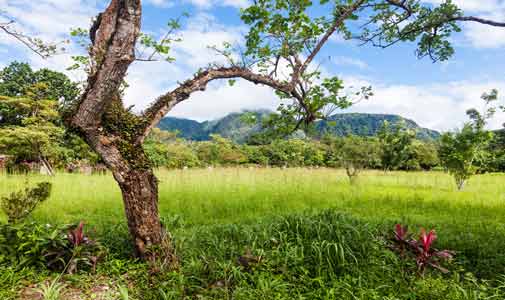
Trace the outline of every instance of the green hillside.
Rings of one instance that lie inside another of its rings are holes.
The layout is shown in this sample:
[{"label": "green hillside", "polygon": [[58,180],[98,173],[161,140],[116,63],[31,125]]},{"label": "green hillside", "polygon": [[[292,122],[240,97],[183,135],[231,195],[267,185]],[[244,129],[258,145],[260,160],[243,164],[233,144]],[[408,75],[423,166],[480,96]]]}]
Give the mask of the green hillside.
[{"label": "green hillside", "polygon": [[[440,136],[439,132],[421,127],[415,122],[397,115],[383,114],[345,113],[347,114],[336,114],[327,119],[329,121],[321,121],[316,124],[317,131],[321,133],[331,133],[332,135],[343,136],[349,135],[368,136],[374,136],[377,132],[384,121],[386,121],[393,125],[403,121],[406,125],[406,127],[417,131],[417,138],[424,140],[436,139]],[[328,122],[332,122],[331,126]]]},{"label": "green hillside", "polygon": [[[158,126],[161,130],[178,131],[180,137],[191,140],[200,141],[210,139],[210,134],[217,134],[240,143],[246,141],[251,134],[261,131],[261,120],[267,115],[271,113],[267,111],[257,111],[252,113],[256,116],[256,122],[254,123],[244,121],[244,113],[232,113],[220,119],[212,121],[199,122],[188,119],[168,117],[163,119]],[[326,133],[338,136],[344,136],[352,134],[362,136],[374,136],[385,120],[392,124],[396,124],[403,121],[407,127],[416,130],[419,139],[428,140],[438,138],[440,134],[436,131],[420,127],[418,124],[413,121],[397,115],[379,114],[346,113],[332,115],[327,121],[319,121],[315,124],[317,135],[321,136]]]}]

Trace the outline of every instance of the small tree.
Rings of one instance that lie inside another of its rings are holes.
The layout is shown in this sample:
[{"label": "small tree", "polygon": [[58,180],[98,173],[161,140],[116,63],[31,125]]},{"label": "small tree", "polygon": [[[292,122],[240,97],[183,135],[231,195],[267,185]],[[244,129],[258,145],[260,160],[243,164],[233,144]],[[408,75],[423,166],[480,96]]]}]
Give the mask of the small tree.
[{"label": "small tree", "polygon": [[[453,133],[449,132],[442,135],[439,147],[439,155],[441,163],[455,179],[458,190],[462,190],[466,181],[479,170],[476,166],[478,161],[483,159],[486,154],[485,149],[493,138],[493,133],[485,129],[486,121],[493,116],[496,109],[492,107],[487,109],[482,113],[474,109],[467,110],[467,114],[472,121],[466,123],[461,130]],[[483,94],[482,98],[487,105],[498,99],[498,92],[494,90],[489,94]]]},{"label": "small tree", "polygon": [[412,154],[412,144],[415,138],[415,132],[407,128],[404,121],[394,125],[390,125],[389,122],[385,121],[379,130],[378,135],[381,148],[381,161],[384,171],[395,170],[406,164]]},{"label": "small tree", "polygon": [[[65,74],[47,69],[42,69],[35,71],[27,63],[13,62],[0,71],[0,96],[16,97],[21,96],[36,99],[48,99],[58,101],[60,105],[69,104],[76,100],[79,96],[80,91],[77,84],[71,81]],[[1,119],[0,123],[8,122],[12,119]]]},{"label": "small tree", "polygon": [[62,152],[61,144],[64,134],[64,129],[55,125],[53,121],[58,118],[58,114],[55,109],[56,101],[46,100],[36,100],[24,98],[10,98],[0,97],[0,117],[3,111],[9,109],[11,114],[16,115],[20,120],[20,125],[0,126],[0,151],[12,156],[17,161],[35,161],[40,163],[49,174],[53,175],[53,169],[51,161],[59,156]]},{"label": "small tree", "polygon": [[407,163],[405,167],[408,170],[430,170],[439,165],[439,160],[437,151],[437,147],[436,143],[432,142],[426,142],[418,140],[414,140],[412,147],[411,156]]},{"label": "small tree", "polygon": [[336,143],[338,160],[341,167],[345,169],[351,184],[355,184],[358,177],[362,170],[374,165],[379,159],[379,148],[375,140],[356,136],[349,136],[336,141]]},{"label": "small tree", "polygon": [[69,162],[73,160],[84,159],[94,161],[98,159],[96,155],[82,139],[66,130],[61,119],[60,111],[66,105],[73,102],[78,97],[79,91],[76,84],[71,82],[64,74],[46,69],[35,71],[27,64],[14,62],[0,71],[0,152],[8,154],[13,157],[13,162],[30,161],[40,163],[50,175],[53,171],[54,162]]}]

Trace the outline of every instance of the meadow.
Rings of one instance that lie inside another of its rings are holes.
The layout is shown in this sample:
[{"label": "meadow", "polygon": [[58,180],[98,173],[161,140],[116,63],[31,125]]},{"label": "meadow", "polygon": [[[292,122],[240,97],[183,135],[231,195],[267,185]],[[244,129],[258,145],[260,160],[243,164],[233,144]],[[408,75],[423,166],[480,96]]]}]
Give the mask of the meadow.
[{"label": "meadow", "polygon": [[[0,175],[0,197],[21,188],[28,182],[50,181],[54,184],[51,197],[36,210],[30,219],[39,223],[57,224],[76,223],[83,219],[94,234],[108,249],[108,254],[94,274],[81,274],[63,277],[73,289],[89,291],[83,299],[99,298],[90,286],[102,284],[127,287],[130,299],[459,299],[505,299],[505,184],[505,174],[489,174],[474,176],[462,192],[457,192],[451,176],[441,172],[393,172],[367,171],[361,175],[356,185],[350,185],[343,171],[331,169],[220,168],[187,170],[159,170],[157,174],[160,181],[160,213],[164,223],[173,235],[181,263],[180,271],[151,275],[147,266],[131,258],[119,189],[110,175],[58,174],[52,178],[35,175]],[[422,277],[387,247],[387,241],[396,223],[407,224],[415,233],[422,227],[436,230],[438,237],[436,248],[456,250],[455,260],[449,265],[450,274],[431,271]],[[15,299],[23,288],[54,277],[52,273],[29,268],[21,270],[3,267],[0,278],[0,299]],[[264,258],[253,270],[243,270],[235,261],[247,251]]]}]

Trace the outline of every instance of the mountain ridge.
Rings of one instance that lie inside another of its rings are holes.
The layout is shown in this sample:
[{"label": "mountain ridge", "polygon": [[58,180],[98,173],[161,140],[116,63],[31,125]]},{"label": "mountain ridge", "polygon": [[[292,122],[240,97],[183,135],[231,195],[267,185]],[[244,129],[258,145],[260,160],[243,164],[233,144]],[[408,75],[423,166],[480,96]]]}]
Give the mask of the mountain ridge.
[{"label": "mountain ridge", "polygon": [[[157,128],[170,131],[178,131],[180,137],[190,140],[199,141],[209,140],[211,134],[218,134],[224,137],[232,139],[236,142],[243,143],[253,134],[261,131],[261,119],[272,112],[264,110],[257,111],[246,111],[238,113],[231,113],[221,118],[214,120],[200,122],[186,118],[166,117],[160,121]],[[418,138],[424,140],[432,140],[436,139],[441,135],[437,131],[421,127],[414,121],[394,114],[350,113],[339,113],[331,116],[326,120],[315,122],[316,134],[316,138],[326,134],[338,136],[343,136],[351,134],[361,136],[374,136],[385,120],[392,124],[396,124],[403,121],[407,128],[416,130]],[[251,113],[255,116],[257,121],[255,123],[245,122],[243,117],[246,113],[250,115]]]}]

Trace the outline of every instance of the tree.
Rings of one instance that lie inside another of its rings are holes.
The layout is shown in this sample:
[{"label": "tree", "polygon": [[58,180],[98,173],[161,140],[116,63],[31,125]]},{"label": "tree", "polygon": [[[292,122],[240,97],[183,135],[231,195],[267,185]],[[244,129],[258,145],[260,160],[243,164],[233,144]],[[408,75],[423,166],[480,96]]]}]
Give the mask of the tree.
[{"label": "tree", "polygon": [[505,172],[505,130],[501,129],[494,132],[494,137],[489,146],[486,150],[490,155],[490,161],[486,165],[487,168],[486,171],[493,172]]},{"label": "tree", "polygon": [[61,112],[66,104],[71,103],[79,96],[79,90],[77,85],[69,80],[64,74],[46,69],[33,71],[29,65],[24,63],[14,62],[0,71],[0,152],[8,154],[14,157],[14,162],[33,161],[39,162],[49,174],[53,173],[54,164],[60,162],[68,162],[79,159],[97,160],[96,156],[86,144],[80,138],[66,130],[61,119]]},{"label": "tree", "polygon": [[362,137],[353,136],[350,136],[337,140],[336,150],[337,156],[340,166],[344,168],[351,184],[355,184],[358,177],[362,170],[374,165],[379,161],[380,149],[377,143],[374,139],[370,139]]},{"label": "tree", "polygon": [[381,161],[384,171],[395,170],[406,164],[412,155],[412,146],[415,136],[415,132],[406,128],[404,123],[401,123],[391,126],[386,120],[378,132],[379,141],[381,146]]},{"label": "tree", "polygon": [[411,156],[404,167],[405,169],[410,170],[430,170],[439,165],[439,160],[438,156],[437,147],[435,143],[431,142],[425,142],[417,140],[413,140],[412,147]]},{"label": "tree", "polygon": [[[456,23],[470,21],[505,27],[505,24],[467,16],[449,1],[437,7],[423,5],[417,0],[355,0],[319,1],[327,15],[315,16],[309,12],[312,3],[308,1],[274,0],[260,0],[242,12],[242,19],[250,28],[246,40],[246,48],[236,60],[231,44],[224,45],[224,49],[215,49],[229,59],[229,66],[211,65],[197,72],[194,77],[181,83],[178,87],[157,98],[152,105],[140,115],[134,114],[123,106],[121,99],[125,76],[129,66],[136,60],[135,48],[138,41],[149,45],[140,33],[142,10],[141,0],[111,0],[105,11],[97,18],[89,32],[90,37],[88,78],[86,87],[67,120],[69,125],[79,131],[88,143],[102,158],[112,172],[121,189],[129,228],[138,255],[147,259],[155,259],[161,255],[152,248],[165,249],[161,254],[166,258],[173,258],[169,239],[162,228],[158,213],[158,191],[157,182],[148,159],[141,145],[151,130],[167,112],[190,96],[194,91],[203,91],[212,80],[240,78],[273,88],[283,98],[292,102],[279,108],[282,118],[275,122],[281,124],[285,122],[292,130],[307,125],[319,118],[324,118],[325,110],[348,106],[355,99],[342,93],[342,82],[336,77],[320,79],[321,75],[313,63],[321,49],[333,34],[343,34],[348,38],[357,37],[365,42],[384,47],[400,41],[418,41],[418,56],[428,55],[435,60],[445,60],[454,52],[448,41],[449,33],[460,30]],[[358,93],[359,97],[369,97],[370,89],[366,87],[353,93]],[[167,45],[155,45],[156,52],[167,52]],[[363,26],[348,26],[351,21],[363,20]],[[362,30],[354,34],[351,29]]]},{"label": "tree", "polygon": [[0,151],[14,157],[14,161],[36,161],[41,163],[47,173],[52,175],[54,171],[50,160],[56,160],[60,153],[62,152],[61,143],[64,133],[64,129],[57,126],[53,123],[59,116],[55,108],[56,102],[51,100],[35,100],[27,98],[8,98],[0,96],[0,115],[3,115],[2,111],[8,111],[8,115],[13,115],[20,120],[20,124],[7,126],[0,126]]},{"label": "tree", "polygon": [[12,62],[11,64],[0,71],[0,95],[12,97],[24,96],[34,99],[48,99],[58,101],[60,106],[72,103],[79,97],[80,91],[77,84],[73,82],[64,74],[47,69],[42,69],[35,71],[26,63]]},{"label": "tree", "polygon": [[494,107],[488,107],[489,104],[498,99],[498,92],[494,89],[490,94],[484,93],[481,98],[485,101],[487,109],[483,112],[473,109],[468,110],[467,113],[471,121],[466,123],[461,130],[454,133],[449,132],[442,135],[440,140],[439,153],[440,160],[443,165],[455,179],[458,190],[463,189],[464,185],[469,178],[476,173],[478,161],[482,161],[486,155],[486,148],[493,138],[493,133],[485,129],[487,122],[494,114],[496,110]]}]

